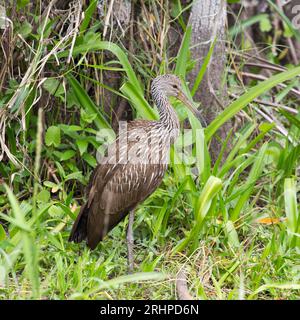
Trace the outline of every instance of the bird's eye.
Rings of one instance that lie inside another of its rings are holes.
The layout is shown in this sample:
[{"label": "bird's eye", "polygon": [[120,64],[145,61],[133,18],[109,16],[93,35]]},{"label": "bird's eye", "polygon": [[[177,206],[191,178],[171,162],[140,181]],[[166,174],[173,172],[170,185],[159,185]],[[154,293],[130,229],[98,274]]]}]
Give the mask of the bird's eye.
[{"label": "bird's eye", "polygon": [[178,89],[178,86],[175,84],[174,84],[171,86],[175,89]]}]

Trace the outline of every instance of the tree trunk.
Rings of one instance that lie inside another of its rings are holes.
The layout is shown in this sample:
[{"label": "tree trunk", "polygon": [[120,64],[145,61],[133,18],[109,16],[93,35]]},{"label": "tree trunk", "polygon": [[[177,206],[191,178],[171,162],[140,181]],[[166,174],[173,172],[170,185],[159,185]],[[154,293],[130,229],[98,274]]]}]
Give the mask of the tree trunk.
[{"label": "tree trunk", "polygon": [[[223,81],[226,62],[226,45],[225,41],[226,19],[226,0],[198,0],[193,3],[189,20],[189,24],[192,28],[191,47],[191,51],[192,59],[196,60],[196,65],[189,74],[188,80],[192,86],[203,63],[215,38],[217,39],[210,62],[200,86],[195,95],[195,99],[201,102],[202,113],[205,120],[209,124],[223,108],[227,103],[227,89],[226,82]],[[215,160],[219,153],[220,148],[220,144],[212,140],[211,149],[212,156]],[[224,140],[232,123],[227,123],[221,129],[219,134]]]}]

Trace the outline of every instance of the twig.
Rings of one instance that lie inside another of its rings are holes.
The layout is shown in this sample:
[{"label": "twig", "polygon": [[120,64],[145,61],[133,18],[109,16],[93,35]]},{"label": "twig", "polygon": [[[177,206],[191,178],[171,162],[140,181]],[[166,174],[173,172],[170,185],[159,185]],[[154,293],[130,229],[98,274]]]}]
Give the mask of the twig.
[{"label": "twig", "polygon": [[[258,80],[262,80],[263,81],[268,79],[268,78],[260,74],[255,74],[247,72],[240,71],[240,75],[254,79]],[[297,90],[293,88],[291,88],[290,92],[291,92],[297,96],[299,99],[300,95],[300,91]],[[282,88],[286,88],[288,86],[284,84],[278,84],[278,86]],[[229,73],[234,74],[236,73],[236,71],[231,69],[230,71],[229,69]]]},{"label": "twig", "polygon": [[246,59],[248,59],[248,61],[253,60],[262,62],[265,65],[269,65],[275,67],[276,67],[281,70],[279,71],[283,71],[287,70],[287,68],[282,66],[277,65],[259,56],[253,56],[249,54],[244,52],[242,53],[239,52],[234,50],[229,50],[233,55]]},{"label": "twig", "polygon": [[68,58],[67,59],[67,63],[68,65],[71,61],[73,50],[75,43],[77,35],[79,28],[81,18],[82,6],[81,1],[78,1],[77,3],[77,7],[74,11],[77,9],[77,13],[74,30],[74,34],[72,40],[71,46]]},{"label": "twig", "polygon": [[242,63],[247,66],[251,66],[256,67],[267,69],[275,71],[281,71],[279,72],[286,71],[286,69],[281,67],[282,66],[270,65],[262,63],[246,62]]},{"label": "twig", "polygon": [[105,39],[105,38],[109,24],[109,20],[112,13],[113,6],[114,2],[114,0],[110,0],[112,1],[110,2],[107,14],[105,18],[104,24],[103,35],[103,39]]},{"label": "twig", "polygon": [[282,126],[277,123],[278,122],[269,115],[264,112],[258,108],[254,106],[252,107],[264,118],[271,123],[274,123],[275,121],[275,124],[278,130],[292,142],[294,142],[293,141],[289,135],[286,129]]},{"label": "twig", "polygon": [[[269,101],[265,101],[257,99],[254,99],[253,102],[267,106],[270,106],[276,108],[280,108],[285,110],[289,112],[297,115],[298,113],[299,112],[295,109],[288,107],[285,106],[280,104],[271,102]],[[229,93],[230,97],[231,97],[236,99],[240,97],[239,96],[233,93]]]}]

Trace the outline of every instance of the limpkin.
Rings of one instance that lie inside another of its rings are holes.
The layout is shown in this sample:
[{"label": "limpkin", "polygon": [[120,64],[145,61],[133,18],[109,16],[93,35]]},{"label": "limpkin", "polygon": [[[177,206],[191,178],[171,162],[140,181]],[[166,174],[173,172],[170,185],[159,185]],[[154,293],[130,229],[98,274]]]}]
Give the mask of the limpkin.
[{"label": "limpkin", "polygon": [[[79,242],[86,240],[88,247],[94,249],[107,233],[130,213],[127,234],[128,257],[129,269],[132,270],[133,262],[132,254],[133,244],[132,226],[134,217],[134,209],[150,195],[154,192],[161,183],[168,166],[168,158],[170,146],[175,140],[179,134],[179,120],[175,111],[169,101],[169,97],[173,96],[185,104],[198,117],[197,111],[183,92],[180,79],[174,75],[167,74],[156,77],[152,82],[151,87],[152,98],[158,109],[160,121],[135,120],[128,123],[126,135],[120,133],[111,148],[117,153],[103,159],[94,170],[89,184],[87,202],[82,206],[71,232],[69,241]],[[135,151],[130,153],[131,149]]]}]

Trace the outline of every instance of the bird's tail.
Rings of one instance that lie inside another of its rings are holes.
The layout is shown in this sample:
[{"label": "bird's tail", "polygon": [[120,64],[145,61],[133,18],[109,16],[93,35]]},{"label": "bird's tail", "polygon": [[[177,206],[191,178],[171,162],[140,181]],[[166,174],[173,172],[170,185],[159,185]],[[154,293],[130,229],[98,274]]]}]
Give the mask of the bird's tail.
[{"label": "bird's tail", "polygon": [[87,230],[88,210],[87,203],[82,206],[80,211],[75,221],[70,234],[69,239],[70,242],[73,241],[77,243],[81,242],[87,238]]}]

